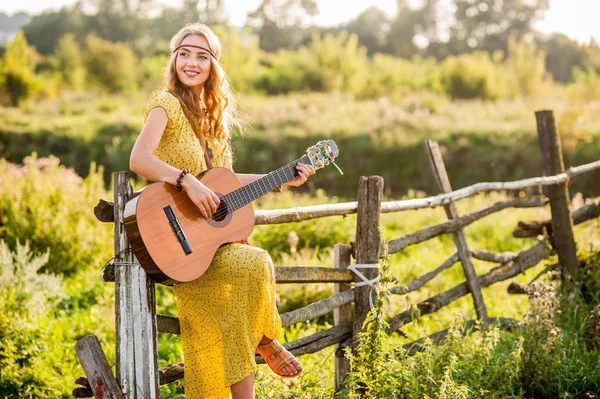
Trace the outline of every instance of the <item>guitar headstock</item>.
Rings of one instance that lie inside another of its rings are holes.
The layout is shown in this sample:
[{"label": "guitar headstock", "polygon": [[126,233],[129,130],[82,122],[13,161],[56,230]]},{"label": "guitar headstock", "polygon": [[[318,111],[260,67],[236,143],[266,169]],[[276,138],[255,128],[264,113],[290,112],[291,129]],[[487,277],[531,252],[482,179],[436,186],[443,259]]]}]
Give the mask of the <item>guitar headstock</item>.
[{"label": "guitar headstock", "polygon": [[339,155],[339,151],[336,143],[332,140],[322,140],[307,149],[307,154],[310,159],[315,170],[322,168],[328,165]]}]

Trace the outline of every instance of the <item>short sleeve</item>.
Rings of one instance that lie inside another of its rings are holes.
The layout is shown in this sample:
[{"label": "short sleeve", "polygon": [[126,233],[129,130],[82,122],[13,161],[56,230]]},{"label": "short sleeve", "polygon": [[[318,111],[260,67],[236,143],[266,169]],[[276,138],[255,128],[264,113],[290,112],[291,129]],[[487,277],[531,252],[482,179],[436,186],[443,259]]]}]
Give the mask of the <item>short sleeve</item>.
[{"label": "short sleeve", "polygon": [[173,95],[167,91],[156,91],[151,94],[151,96],[146,106],[144,117],[144,122],[146,121],[151,110],[158,107],[165,109],[170,123],[172,123],[175,115],[177,115],[177,111],[180,107],[179,100]]}]

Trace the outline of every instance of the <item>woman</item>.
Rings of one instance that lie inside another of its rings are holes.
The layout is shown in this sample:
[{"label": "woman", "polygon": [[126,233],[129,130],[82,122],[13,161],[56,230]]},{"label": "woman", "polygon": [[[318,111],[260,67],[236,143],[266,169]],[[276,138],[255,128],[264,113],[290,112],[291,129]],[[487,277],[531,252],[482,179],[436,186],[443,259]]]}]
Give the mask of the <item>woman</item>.
[{"label": "woman", "polygon": [[[173,286],[177,300],[185,362],[184,384],[187,398],[224,398],[245,399],[254,397],[255,350],[261,354],[274,372],[283,377],[295,377],[302,371],[302,365],[276,341],[282,325],[275,305],[274,269],[267,251],[246,244],[234,243],[220,247],[207,271],[198,280]],[[219,204],[219,198],[196,177],[211,164],[232,169],[230,129],[235,122],[229,106],[232,99],[226,75],[218,60],[222,48],[217,37],[207,26],[197,23],[184,26],[172,39],[170,45],[171,53],[167,76],[167,90],[153,93],[146,108],[146,122],[131,152],[130,169],[150,181],[163,181],[183,189],[205,218],[213,214]],[[298,164],[298,175],[285,185],[300,186],[315,172],[311,165]],[[248,184],[261,176],[238,174],[242,184]]]}]

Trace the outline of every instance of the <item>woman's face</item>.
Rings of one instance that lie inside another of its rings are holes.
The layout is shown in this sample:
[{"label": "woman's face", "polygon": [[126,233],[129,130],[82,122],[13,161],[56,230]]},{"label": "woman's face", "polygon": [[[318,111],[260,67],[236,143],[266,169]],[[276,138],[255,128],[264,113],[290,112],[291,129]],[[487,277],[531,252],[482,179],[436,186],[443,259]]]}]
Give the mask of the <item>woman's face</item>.
[{"label": "woman's face", "polygon": [[191,88],[198,96],[201,92],[204,84],[209,76],[211,65],[211,57],[209,53],[197,47],[191,47],[191,45],[209,48],[208,42],[203,36],[193,35],[189,35],[182,40],[181,46],[185,46],[177,50],[176,61],[175,65],[178,78],[184,85]]}]

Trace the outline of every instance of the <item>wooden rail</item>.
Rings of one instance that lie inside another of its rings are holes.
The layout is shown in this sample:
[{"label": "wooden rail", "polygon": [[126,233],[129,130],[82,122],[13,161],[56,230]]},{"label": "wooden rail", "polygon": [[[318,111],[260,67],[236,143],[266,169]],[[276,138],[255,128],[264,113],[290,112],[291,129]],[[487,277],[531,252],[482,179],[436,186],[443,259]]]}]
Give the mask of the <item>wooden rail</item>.
[{"label": "wooden rail", "polygon": [[[356,244],[336,244],[333,267],[275,267],[277,284],[320,282],[335,284],[334,295],[281,315],[283,327],[334,312],[334,327],[283,345],[297,356],[316,352],[333,345],[339,346],[335,353],[335,388],[339,389],[349,365],[340,348],[352,346],[369,310],[370,287],[351,287],[359,278],[347,268],[354,256],[358,265],[376,265],[379,261],[381,246],[378,227],[380,214],[444,206],[449,220],[388,240],[389,254],[445,234],[452,234],[457,248],[440,266],[405,284],[397,284],[389,289],[389,294],[404,295],[419,289],[442,272],[460,261],[465,274],[465,282],[420,302],[415,308],[403,311],[389,318],[387,332],[391,334],[417,317],[433,313],[470,293],[480,323],[498,324],[508,330],[515,324],[512,320],[488,318],[482,288],[511,278],[531,268],[556,251],[562,259],[570,259],[575,244],[572,233],[561,234],[561,240],[573,240],[569,245],[557,245],[558,238],[554,234],[558,226],[561,230],[600,216],[600,199],[596,198],[581,208],[565,215],[566,183],[572,177],[600,169],[600,161],[568,169],[554,167],[550,176],[530,178],[511,182],[481,183],[452,191],[437,143],[429,141],[426,146],[435,182],[442,193],[436,196],[399,201],[381,202],[384,180],[376,176],[360,178],[356,202],[274,210],[255,211],[256,224],[270,224],[298,222],[322,217],[357,214]],[[117,381],[124,399],[158,398],[158,386],[183,378],[184,363],[176,363],[159,369],[155,346],[157,332],[179,334],[179,320],[173,316],[155,314],[154,287],[129,251],[122,224],[122,209],[131,192],[126,172],[115,175],[115,203],[101,200],[94,211],[100,221],[115,223],[115,261],[103,270],[103,280],[115,282],[117,305]],[[552,220],[520,223],[514,232],[515,236],[540,236],[541,240],[530,248],[518,253],[509,252],[501,253],[469,249],[462,230],[469,225],[487,216],[511,208],[542,207],[551,204]],[[464,215],[458,215],[454,202],[483,192],[524,189],[533,186],[560,187],[554,194],[538,198],[512,198]],[[555,158],[560,152],[552,118],[546,113],[537,114],[541,149],[552,164],[557,165]],[[484,275],[477,275],[471,258],[499,264]],[[78,397],[92,396],[92,389],[84,378],[77,381],[84,387],[76,388]],[[98,374],[97,366],[82,358],[90,355],[81,355],[88,379]],[[363,269],[366,278],[373,279],[378,276],[378,269]],[[410,353],[421,349],[421,340],[404,347]],[[528,287],[512,285],[512,292],[525,292]],[[445,330],[430,336],[435,340],[444,339]],[[578,277],[573,270],[568,270],[573,281]],[[103,363],[104,378],[110,378]],[[554,222],[557,216],[562,222]],[[472,325],[466,322],[465,329]]]}]

